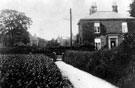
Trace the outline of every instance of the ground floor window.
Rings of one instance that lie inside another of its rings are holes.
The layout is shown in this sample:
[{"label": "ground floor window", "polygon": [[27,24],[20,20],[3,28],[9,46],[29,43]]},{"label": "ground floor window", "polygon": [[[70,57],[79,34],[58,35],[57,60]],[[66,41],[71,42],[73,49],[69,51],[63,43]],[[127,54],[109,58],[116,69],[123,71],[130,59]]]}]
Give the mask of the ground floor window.
[{"label": "ground floor window", "polygon": [[101,39],[97,38],[95,40],[95,48],[96,50],[100,50],[101,48]]}]

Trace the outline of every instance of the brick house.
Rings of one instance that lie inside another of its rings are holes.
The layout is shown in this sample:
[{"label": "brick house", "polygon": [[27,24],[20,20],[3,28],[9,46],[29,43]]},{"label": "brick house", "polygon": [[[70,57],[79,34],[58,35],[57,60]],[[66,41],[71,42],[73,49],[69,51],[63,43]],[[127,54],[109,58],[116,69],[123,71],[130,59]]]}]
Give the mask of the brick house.
[{"label": "brick house", "polygon": [[90,13],[91,14],[87,17],[80,19],[78,24],[79,28],[79,43],[81,44],[85,42],[90,42],[90,43],[95,45],[96,49],[98,49],[98,50],[104,47],[110,49],[117,46],[121,43],[124,38],[123,35],[128,32],[130,33],[135,31],[135,18],[118,13],[117,5],[115,4],[113,4],[112,9],[112,11],[97,11],[97,6],[95,5],[91,6]]}]

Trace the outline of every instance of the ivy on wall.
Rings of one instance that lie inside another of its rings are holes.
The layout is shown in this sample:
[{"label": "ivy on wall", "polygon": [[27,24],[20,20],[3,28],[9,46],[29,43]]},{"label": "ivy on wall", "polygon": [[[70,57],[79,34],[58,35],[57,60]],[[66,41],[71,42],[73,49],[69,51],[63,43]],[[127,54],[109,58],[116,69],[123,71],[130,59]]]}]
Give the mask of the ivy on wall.
[{"label": "ivy on wall", "polygon": [[130,22],[126,23],[128,24],[128,32],[131,33],[135,32],[134,27],[135,29],[135,22]]},{"label": "ivy on wall", "polygon": [[95,34],[94,31],[94,22],[83,22],[82,25],[82,29],[83,29],[82,33],[83,37],[82,35],[83,39],[83,43],[88,42],[92,44],[94,44],[94,38],[96,37],[100,37],[102,35],[106,35],[106,28],[101,22],[100,25],[100,33],[99,34]]},{"label": "ivy on wall", "polygon": [[92,22],[85,22],[83,23],[82,24],[82,29],[83,29],[82,34],[83,36],[82,35],[83,39],[83,43],[87,43],[94,44],[94,23]]},{"label": "ivy on wall", "polygon": [[106,28],[101,22],[100,25],[100,33],[96,34],[98,33],[94,33],[95,37],[100,37],[102,35],[106,35]]}]

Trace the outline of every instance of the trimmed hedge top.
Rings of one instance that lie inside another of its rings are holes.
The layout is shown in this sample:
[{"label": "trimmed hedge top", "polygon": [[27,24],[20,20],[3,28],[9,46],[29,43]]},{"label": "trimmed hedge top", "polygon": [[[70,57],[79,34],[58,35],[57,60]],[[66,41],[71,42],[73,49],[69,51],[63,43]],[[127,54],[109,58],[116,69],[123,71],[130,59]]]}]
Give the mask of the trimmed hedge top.
[{"label": "trimmed hedge top", "polygon": [[28,54],[30,55],[22,54],[8,54],[4,55],[0,55],[0,88],[63,88],[69,85],[68,84],[64,79],[63,79],[61,74],[59,70],[56,65],[55,65],[51,59],[43,55],[39,54]]}]

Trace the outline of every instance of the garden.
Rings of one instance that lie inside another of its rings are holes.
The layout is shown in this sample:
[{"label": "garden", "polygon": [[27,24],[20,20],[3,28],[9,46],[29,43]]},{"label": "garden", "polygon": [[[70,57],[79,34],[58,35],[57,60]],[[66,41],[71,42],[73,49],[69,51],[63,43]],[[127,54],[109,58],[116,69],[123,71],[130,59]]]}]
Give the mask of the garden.
[{"label": "garden", "polygon": [[69,80],[63,78],[58,68],[55,64],[52,59],[42,54],[1,54],[0,57],[0,88],[73,88],[73,87]]},{"label": "garden", "polygon": [[134,82],[135,78],[135,74],[134,76],[135,70],[135,33],[131,33],[133,34],[125,34],[124,40],[122,44],[121,44],[117,47],[110,50],[108,50],[106,49],[92,52],[86,51],[77,51],[69,50],[71,51],[66,51],[64,55],[63,61],[71,65],[89,73],[93,75],[103,79],[121,88],[135,88]]}]

